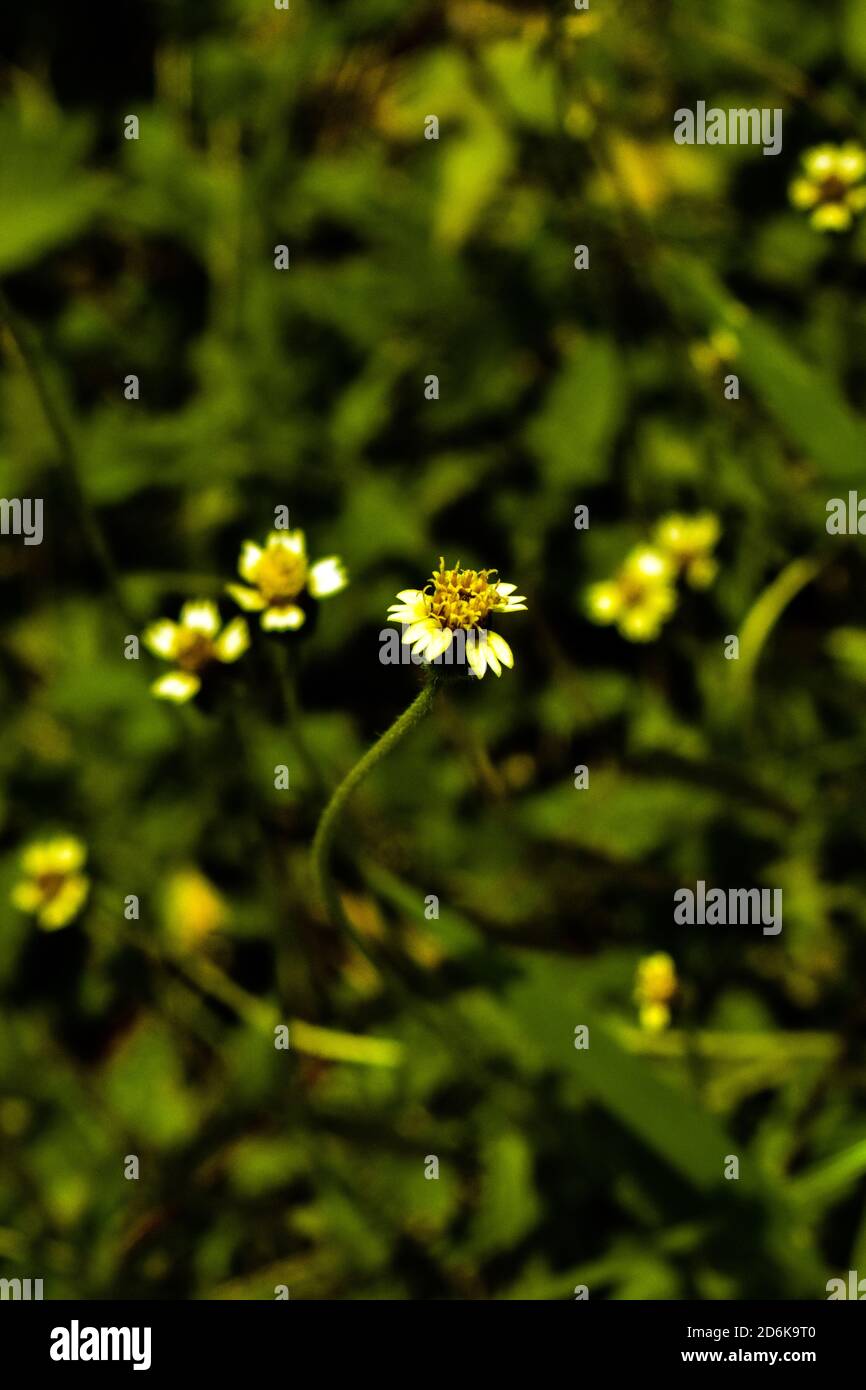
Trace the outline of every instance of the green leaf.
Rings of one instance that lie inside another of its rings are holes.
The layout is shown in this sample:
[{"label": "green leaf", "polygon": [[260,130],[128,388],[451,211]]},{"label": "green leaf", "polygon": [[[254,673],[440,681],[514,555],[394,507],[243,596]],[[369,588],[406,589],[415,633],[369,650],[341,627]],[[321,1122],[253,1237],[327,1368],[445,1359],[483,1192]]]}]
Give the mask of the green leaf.
[{"label": "green leaf", "polygon": [[482,1155],[484,1170],[480,1201],[470,1240],[470,1247],[475,1253],[486,1255],[511,1248],[519,1242],[536,1221],[538,1202],[534,1186],[532,1152],[524,1137],[515,1131],[494,1135],[485,1142]]},{"label": "green leaf", "polygon": [[[661,1158],[698,1189],[707,1189],[723,1181],[725,1155],[738,1151],[719,1123],[701,1108],[697,1100],[659,1080],[652,1066],[620,1048],[601,1020],[584,1006],[579,963],[529,952],[516,952],[513,957],[522,966],[523,976],[508,992],[505,1005],[524,1030],[527,1059],[534,1059],[536,1066],[556,1068],[569,1074]],[[579,1024],[589,1028],[589,1046],[585,1049],[574,1048],[574,1029]],[[747,1172],[740,1181],[749,1181]]]},{"label": "green leaf", "polygon": [[171,1035],[158,1023],[152,1021],[143,1024],[122,1043],[112,1055],[104,1074],[104,1093],[110,1106],[132,1135],[143,1142],[159,1148],[168,1148],[189,1139],[197,1124],[198,1108],[195,1096],[185,1085],[178,1056]]},{"label": "green leaf", "polygon": [[621,421],[624,403],[623,372],[617,351],[609,338],[598,336],[583,339],[568,351],[539,412],[526,429],[526,443],[544,468],[547,484],[596,483],[605,478],[610,451]]},{"label": "green leaf", "polygon": [[671,779],[639,778],[628,776],[614,769],[599,768],[592,771],[589,789],[577,793],[571,782],[526,799],[521,811],[521,819],[528,832],[539,839],[575,845],[608,858],[631,862],[640,860],[648,853],[672,844],[710,819],[719,805],[717,795]]},{"label": "green leaf", "polygon": [[[682,311],[702,321],[708,332],[722,327],[736,334],[740,349],[729,370],[738,374],[741,384],[762,403],[789,441],[804,451],[823,479],[840,483],[859,481],[866,449],[866,421],[850,408],[838,388],[821,367],[804,360],[778,331],[728,295],[721,283],[702,265],[680,255],[665,257],[660,264],[662,282],[668,295]],[[820,524],[823,529],[826,514],[820,512]]]},{"label": "green leaf", "polygon": [[797,1177],[791,1184],[790,1191],[796,1201],[824,1205],[845,1194],[866,1172],[866,1141],[861,1141],[829,1159],[815,1165]]},{"label": "green leaf", "polygon": [[842,21],[843,47],[848,62],[859,74],[866,74],[866,11],[861,0],[845,0]]},{"label": "green leaf", "polygon": [[78,165],[88,140],[81,125],[67,117],[25,127],[11,111],[0,112],[0,147],[4,153],[0,165],[0,275],[19,269],[79,233],[90,220],[107,193],[107,181],[94,175],[83,176]]}]

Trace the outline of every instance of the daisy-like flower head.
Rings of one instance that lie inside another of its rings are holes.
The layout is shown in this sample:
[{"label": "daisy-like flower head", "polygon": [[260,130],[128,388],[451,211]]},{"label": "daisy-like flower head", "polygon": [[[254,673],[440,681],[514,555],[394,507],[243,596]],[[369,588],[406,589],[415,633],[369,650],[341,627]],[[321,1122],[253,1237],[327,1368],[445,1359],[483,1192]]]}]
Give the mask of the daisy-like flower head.
[{"label": "daisy-like flower head", "polygon": [[700,589],[708,587],[716,576],[718,564],[711,554],[720,537],[719,519],[712,513],[707,512],[691,517],[675,514],[671,514],[661,519],[654,532],[654,544],[671,557],[691,588]]},{"label": "daisy-like flower head", "polygon": [[242,609],[249,612],[259,612],[261,627],[269,631],[297,630],[305,623],[306,615],[298,601],[305,591],[317,600],[329,597],[341,591],[349,581],[340,557],[330,556],[310,565],[307,558],[305,536],[302,530],[289,531],[271,531],[262,546],[248,540],[243,542],[237,570],[248,585],[228,584],[226,590]]},{"label": "daisy-like flower head", "polygon": [[809,211],[812,227],[822,231],[845,231],[850,227],[855,215],[866,209],[866,151],[856,142],[851,141],[839,146],[825,144],[806,151],[802,157],[803,172],[791,182],[789,193],[792,204],[799,209]]},{"label": "daisy-like flower head", "polygon": [[151,652],[162,659],[174,663],[176,669],[157,679],[150,688],[155,696],[182,704],[194,697],[201,687],[201,671],[212,662],[230,663],[239,659],[249,647],[249,628],[244,618],[235,618],[221,630],[221,618],[217,605],[210,600],[200,599],[187,602],[180,611],[179,623],[164,618],[158,620],[147,628],[142,639]]},{"label": "daisy-like flower head", "polygon": [[397,596],[398,602],[389,606],[389,615],[394,621],[407,625],[402,640],[412,644],[414,653],[429,663],[446,653],[460,630],[464,631],[466,658],[474,675],[481,680],[488,668],[500,677],[502,664],[513,668],[514,659],[510,647],[498,633],[488,630],[485,625],[490,614],[526,611],[525,598],[515,593],[516,585],[498,581],[498,571],[461,569],[459,561],[453,569],[446,569],[444,559],[440,556],[439,567],[422,590],[403,590]]},{"label": "daisy-like flower head", "polygon": [[586,597],[588,616],[598,624],[615,624],[623,637],[636,642],[652,641],[657,637],[662,625],[672,614],[676,606],[676,593],[673,587],[676,566],[668,554],[656,547],[640,546],[630,551],[615,578],[588,586]]},{"label": "daisy-like flower head", "polygon": [[10,900],[17,909],[35,916],[38,925],[45,930],[56,930],[69,924],[83,907],[89,893],[89,879],[81,871],[86,859],[86,847],[73,836],[62,836],[47,840],[34,842],[25,848],[21,857],[22,879],[13,887]]},{"label": "daisy-like flower head", "polygon": [[669,1024],[671,1015],[670,1002],[678,989],[678,981],[674,962],[668,954],[660,952],[644,958],[637,966],[634,996],[639,1008],[640,1024],[646,1030],[652,1032],[662,1032]]}]

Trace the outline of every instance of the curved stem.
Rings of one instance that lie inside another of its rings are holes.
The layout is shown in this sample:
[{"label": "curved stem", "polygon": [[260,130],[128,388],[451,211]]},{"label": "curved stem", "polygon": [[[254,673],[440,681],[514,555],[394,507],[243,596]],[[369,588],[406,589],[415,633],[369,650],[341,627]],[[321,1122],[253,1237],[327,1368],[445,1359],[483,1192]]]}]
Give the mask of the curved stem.
[{"label": "curved stem", "polygon": [[438,681],[437,675],[431,674],[423,689],[412,703],[352,768],[334,792],[320,819],[313,841],[312,851],[313,869],[317,891],[331,918],[351,935],[354,942],[369,956],[368,950],[346,919],[330,874],[330,858],[331,848],[343,809],[354,790],[375,766],[423,717],[431,706]]},{"label": "curved stem", "polygon": [[741,660],[731,668],[733,689],[741,696],[748,696],[756,665],[768,638],[785,609],[803,588],[819,574],[821,567],[819,560],[803,556],[789,563],[763,591],[751,607],[740,629]]}]

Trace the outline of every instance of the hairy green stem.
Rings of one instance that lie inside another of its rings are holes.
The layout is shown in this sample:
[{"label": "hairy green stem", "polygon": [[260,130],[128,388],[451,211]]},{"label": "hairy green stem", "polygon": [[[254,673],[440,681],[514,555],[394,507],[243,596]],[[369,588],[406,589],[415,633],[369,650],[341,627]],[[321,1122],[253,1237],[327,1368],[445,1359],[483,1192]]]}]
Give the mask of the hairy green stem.
[{"label": "hairy green stem", "polygon": [[330,871],[330,853],[341,815],[350,796],[360,783],[370,772],[423,717],[431,707],[438,680],[432,673],[424,687],[412,703],[352,768],[334,792],[320,819],[313,842],[312,853],[313,869],[317,891],[331,918],[351,935],[354,942],[369,958],[369,952],[345,917]]}]

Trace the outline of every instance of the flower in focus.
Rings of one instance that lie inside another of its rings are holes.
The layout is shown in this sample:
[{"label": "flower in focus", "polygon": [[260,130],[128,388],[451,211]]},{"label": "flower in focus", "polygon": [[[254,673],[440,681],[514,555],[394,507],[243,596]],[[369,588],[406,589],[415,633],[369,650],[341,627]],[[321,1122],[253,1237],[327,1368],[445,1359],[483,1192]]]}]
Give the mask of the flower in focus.
[{"label": "flower in focus", "polygon": [[249,612],[259,612],[261,627],[269,631],[297,630],[305,623],[306,615],[298,600],[305,591],[315,599],[330,597],[343,589],[349,581],[340,557],[330,556],[310,565],[307,558],[305,536],[303,530],[270,532],[262,547],[249,540],[243,542],[237,570],[247,585],[228,584],[226,590],[242,609]]},{"label": "flower in focus", "polygon": [[855,215],[866,209],[866,151],[856,142],[851,141],[839,146],[825,144],[806,151],[802,157],[803,172],[790,184],[789,194],[792,204],[799,209],[810,211],[810,222],[815,229],[823,231],[846,231],[851,225]]},{"label": "flower in focus", "polygon": [[249,630],[245,619],[237,618],[228,623],[220,633],[221,619],[216,603],[202,599],[188,602],[181,609],[179,622],[161,618],[147,628],[142,639],[149,650],[162,659],[174,663],[176,669],[157,679],[150,688],[155,696],[182,704],[194,697],[201,687],[201,671],[214,661],[229,663],[236,661],[249,647]]},{"label": "flower in focus", "polygon": [[89,879],[81,871],[86,859],[86,847],[72,836],[63,836],[32,843],[22,852],[21,865],[24,877],[12,890],[11,901],[17,909],[35,916],[39,926],[47,931],[56,930],[69,924],[82,908],[89,893]]},{"label": "flower in focus", "polygon": [[656,528],[653,539],[656,546],[671,557],[691,588],[700,589],[708,587],[716,576],[718,565],[711,553],[718,541],[720,533],[718,518],[713,513],[703,513],[693,517],[671,514],[661,519]]},{"label": "flower in focus", "polygon": [[652,641],[657,637],[662,625],[672,614],[676,606],[676,593],[672,583],[676,571],[672,559],[660,549],[645,545],[632,549],[613,579],[591,585],[587,591],[586,601],[589,618],[599,624],[615,624],[621,635],[631,641]]},{"label": "flower in focus", "polygon": [[673,960],[668,954],[659,952],[649,956],[640,961],[637,968],[634,996],[639,1008],[639,1016],[641,1027],[650,1032],[662,1032],[668,1025],[671,1017],[670,1002],[678,988],[676,969]]},{"label": "flower in focus", "polygon": [[429,663],[446,653],[460,630],[465,633],[466,658],[475,676],[481,680],[488,668],[500,677],[502,664],[513,668],[514,661],[511,649],[502,637],[484,626],[490,614],[526,611],[525,598],[515,593],[516,585],[498,581],[496,569],[463,570],[458,562],[454,569],[447,569],[441,556],[438,567],[423,590],[404,590],[397,594],[398,602],[389,607],[389,617],[407,626],[402,641],[412,644],[413,652]]}]

